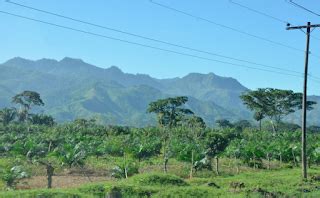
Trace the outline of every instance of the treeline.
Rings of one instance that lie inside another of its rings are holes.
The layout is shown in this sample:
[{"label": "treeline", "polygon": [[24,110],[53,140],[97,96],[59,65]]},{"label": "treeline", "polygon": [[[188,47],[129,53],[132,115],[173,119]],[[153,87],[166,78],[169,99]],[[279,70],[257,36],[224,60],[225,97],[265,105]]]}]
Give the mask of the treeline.
[{"label": "treeline", "polygon": [[[4,158],[18,158],[45,168],[48,179],[48,188],[52,187],[52,177],[56,168],[61,166],[70,169],[74,167],[84,168],[87,157],[101,158],[111,156],[120,158],[122,162],[112,169],[112,176],[119,178],[126,178],[139,172],[139,162],[154,157],[162,157],[163,169],[166,173],[171,159],[188,162],[190,166],[190,178],[198,171],[205,169],[213,170],[219,175],[219,158],[226,157],[234,159],[235,164],[231,168],[239,170],[239,165],[245,165],[254,168],[271,168],[270,163],[276,160],[281,168],[284,163],[299,167],[300,157],[300,135],[298,126],[281,122],[282,115],[299,108],[299,99],[293,100],[296,106],[291,106],[286,103],[282,103],[291,109],[283,112],[275,111],[278,116],[273,116],[260,106],[251,109],[275,120],[270,130],[263,130],[259,127],[252,126],[249,121],[240,121],[232,124],[227,120],[218,120],[219,128],[208,128],[202,118],[197,116],[189,109],[185,108],[184,104],[188,101],[188,97],[178,97],[163,99],[150,103],[147,112],[157,114],[158,126],[141,128],[99,125],[94,120],[78,119],[72,122],[61,124],[56,124],[51,116],[34,114],[30,113],[32,106],[45,105],[37,92],[26,91],[13,97],[13,101],[20,108],[6,108],[0,111],[0,155]],[[1,178],[9,188],[14,188],[19,180],[30,175],[17,163],[14,167],[1,167]],[[308,164],[320,164],[320,134],[313,133],[308,136]],[[284,109],[277,102],[277,107]],[[244,99],[248,105],[250,100]],[[270,99],[268,104],[271,105]]]}]

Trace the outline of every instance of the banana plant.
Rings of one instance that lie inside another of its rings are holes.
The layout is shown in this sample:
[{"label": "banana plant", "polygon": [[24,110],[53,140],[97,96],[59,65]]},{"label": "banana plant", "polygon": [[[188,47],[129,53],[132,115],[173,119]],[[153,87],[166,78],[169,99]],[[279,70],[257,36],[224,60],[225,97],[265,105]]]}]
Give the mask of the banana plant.
[{"label": "banana plant", "polygon": [[0,177],[2,181],[4,181],[8,190],[13,189],[15,189],[17,184],[19,183],[19,181],[25,178],[28,178],[29,176],[29,174],[25,171],[24,171],[22,166],[14,166],[10,168],[6,168],[0,169],[1,173],[1,177]]}]

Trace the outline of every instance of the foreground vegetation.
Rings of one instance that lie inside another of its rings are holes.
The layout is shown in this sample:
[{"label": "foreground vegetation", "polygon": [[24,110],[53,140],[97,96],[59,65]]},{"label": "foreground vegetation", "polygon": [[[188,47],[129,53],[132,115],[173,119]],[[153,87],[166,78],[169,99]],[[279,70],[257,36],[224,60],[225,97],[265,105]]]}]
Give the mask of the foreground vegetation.
[{"label": "foreground vegetation", "polygon": [[[203,119],[186,107],[188,97],[179,97],[163,99],[150,103],[147,112],[157,114],[158,126],[141,128],[99,125],[94,120],[80,119],[67,123],[57,124],[51,116],[32,113],[32,107],[45,105],[37,92],[26,91],[13,97],[13,101],[19,108],[6,108],[0,111],[0,178],[2,182],[0,186],[4,191],[1,195],[7,197],[88,197],[96,196],[127,197],[209,197],[217,196],[224,197],[266,196],[271,197],[310,195],[317,196],[320,176],[317,166],[320,162],[320,135],[318,127],[309,127],[307,154],[308,166],[313,167],[308,181],[302,181],[299,176],[300,156],[300,133],[298,125],[283,122],[282,118],[301,107],[301,95],[292,92],[270,89],[260,89],[242,96],[245,104],[255,112],[254,117],[259,123],[259,127],[246,120],[231,122],[225,119],[217,120],[217,128],[207,127]],[[45,175],[47,189],[56,186],[54,177],[61,175],[72,175],[74,171],[84,176],[90,183],[93,176],[103,176],[107,182],[63,190],[42,190],[14,191],[22,188],[34,189],[28,184],[29,178]],[[315,102],[309,102],[310,110]],[[270,118],[262,122],[265,117]]]},{"label": "foreground vegetation", "polygon": [[[42,190],[15,191],[11,192],[0,193],[0,197],[77,197],[104,197],[108,196],[119,197],[320,197],[320,181],[311,180],[308,182],[302,182],[300,179],[300,169],[284,169],[282,170],[275,170],[269,171],[265,170],[253,171],[236,175],[225,175],[208,178],[181,179],[181,178],[170,174],[152,173],[134,176],[126,180],[122,180],[85,185],[80,187],[71,189]],[[311,175],[319,173],[320,169],[317,168],[309,170]]]}]

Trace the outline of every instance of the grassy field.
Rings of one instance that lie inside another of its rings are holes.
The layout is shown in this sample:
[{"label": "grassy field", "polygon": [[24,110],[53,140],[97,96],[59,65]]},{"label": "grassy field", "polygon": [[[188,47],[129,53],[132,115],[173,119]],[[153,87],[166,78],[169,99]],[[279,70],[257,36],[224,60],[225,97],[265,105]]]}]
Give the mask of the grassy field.
[{"label": "grassy field", "polygon": [[41,198],[46,197],[106,197],[111,194],[115,197],[193,197],[320,197],[320,182],[310,179],[315,175],[320,175],[320,168],[311,168],[309,171],[309,180],[305,182],[302,181],[300,175],[300,169],[296,168],[294,169],[268,170],[260,170],[244,172],[236,175],[226,174],[219,176],[213,176],[206,178],[183,179],[180,177],[172,174],[152,173],[145,173],[136,175],[128,179],[126,179],[86,184],[78,187],[63,189],[54,189],[50,190],[44,189],[8,191],[0,193],[0,197],[16,198],[17,197],[37,197]]}]

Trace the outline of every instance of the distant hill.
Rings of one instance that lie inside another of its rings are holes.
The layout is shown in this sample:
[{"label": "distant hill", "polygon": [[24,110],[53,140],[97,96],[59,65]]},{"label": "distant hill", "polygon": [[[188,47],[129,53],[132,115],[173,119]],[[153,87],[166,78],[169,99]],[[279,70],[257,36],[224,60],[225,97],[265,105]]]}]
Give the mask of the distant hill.
[{"label": "distant hill", "polygon": [[[115,66],[105,69],[91,65],[79,59],[65,58],[60,61],[49,59],[43,59],[34,61],[16,57],[0,65],[0,107],[11,106],[11,97],[24,90],[33,90],[39,92],[41,96],[46,104],[43,111],[54,116],[56,120],[60,122],[73,120],[76,118],[95,118],[102,123],[138,126],[154,125],[156,123],[155,116],[146,113],[147,106],[150,102],[161,98],[184,95],[189,97],[189,101],[186,105],[197,114],[204,118],[208,125],[213,125],[216,119],[225,118],[234,121],[242,119],[251,119],[251,113],[244,106],[239,98],[240,94],[249,90],[235,79],[218,76],[212,73],[207,74],[191,73],[182,78],[164,79],[158,79],[142,74],[129,74],[122,72],[119,68]],[[295,114],[287,119],[299,120],[299,115]],[[319,111],[318,106],[315,111],[309,113],[313,118]],[[319,97],[313,96],[313,99],[320,101]],[[320,123],[316,118],[314,123]]]}]

